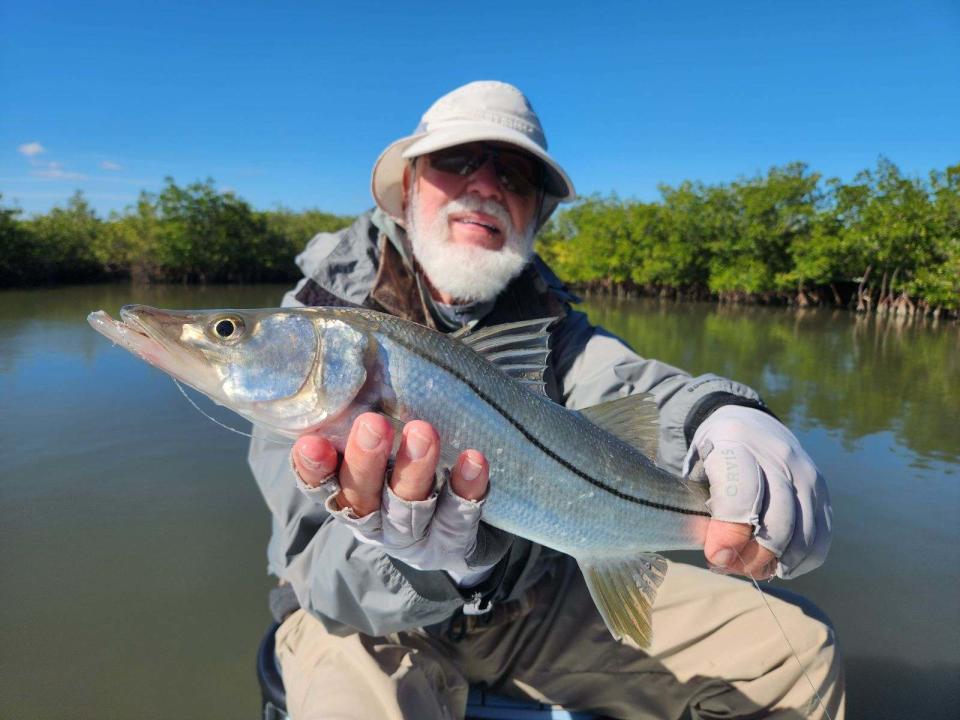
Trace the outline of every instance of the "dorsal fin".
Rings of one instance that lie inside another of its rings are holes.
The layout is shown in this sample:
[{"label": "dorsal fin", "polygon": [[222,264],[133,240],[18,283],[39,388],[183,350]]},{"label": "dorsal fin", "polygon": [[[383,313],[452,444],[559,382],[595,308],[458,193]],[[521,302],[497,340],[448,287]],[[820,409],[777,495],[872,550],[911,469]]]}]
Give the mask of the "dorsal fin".
[{"label": "dorsal fin", "polygon": [[458,329],[449,333],[448,336],[455,339],[462,340],[472,332],[477,322],[476,320],[472,320],[465,325]]},{"label": "dorsal fin", "polygon": [[645,393],[639,393],[579,410],[581,414],[593,423],[640,451],[652,460],[656,460],[659,443],[659,409],[653,396]]},{"label": "dorsal fin", "polygon": [[546,394],[544,375],[550,353],[549,342],[549,328],[558,318],[542,318],[501,324],[475,330],[467,326],[451,334],[452,337],[469,346],[508,375],[540,394]]}]

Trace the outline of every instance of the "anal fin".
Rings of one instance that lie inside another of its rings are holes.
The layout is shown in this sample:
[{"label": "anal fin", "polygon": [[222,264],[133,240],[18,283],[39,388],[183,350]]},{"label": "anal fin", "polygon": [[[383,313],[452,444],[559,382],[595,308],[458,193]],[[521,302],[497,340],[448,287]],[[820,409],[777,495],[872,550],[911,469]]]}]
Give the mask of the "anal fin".
[{"label": "anal fin", "polygon": [[664,557],[651,553],[640,553],[629,558],[577,560],[579,564],[592,598],[612,635],[617,639],[628,637],[643,649],[649,648],[652,639],[652,628],[651,613],[658,589],[665,577],[668,565]]}]

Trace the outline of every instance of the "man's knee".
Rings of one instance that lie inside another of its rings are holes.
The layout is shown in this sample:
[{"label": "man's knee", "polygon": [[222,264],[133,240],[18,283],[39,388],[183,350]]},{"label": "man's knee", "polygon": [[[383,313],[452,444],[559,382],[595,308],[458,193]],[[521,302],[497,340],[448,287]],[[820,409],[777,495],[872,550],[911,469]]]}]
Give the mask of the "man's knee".
[{"label": "man's knee", "polygon": [[838,638],[835,627],[828,615],[819,607],[807,598],[780,588],[765,591],[781,601],[793,616],[790,624],[793,628],[784,628],[787,638],[798,654],[808,654],[812,656],[819,656],[831,664],[839,662]]},{"label": "man's knee", "polygon": [[845,684],[843,667],[836,629],[828,616],[821,609],[805,598],[794,601],[794,596],[779,603],[781,609],[786,608],[787,620],[782,622],[786,657],[790,660],[789,665],[799,662],[799,668],[791,681],[784,685],[784,699],[787,707],[805,707],[811,718],[827,717],[842,718],[844,713]]},{"label": "man's knee", "polygon": [[841,661],[836,630],[831,621],[825,614],[820,617],[807,617],[810,628],[808,632],[811,651],[825,664],[831,667],[839,665]]},{"label": "man's knee", "polygon": [[461,715],[466,702],[468,687],[465,679],[456,667],[433,647],[427,638],[412,634],[376,638],[357,634],[342,637],[329,633],[318,619],[301,610],[290,617],[278,629],[276,651],[287,693],[287,703],[291,716],[299,718],[321,718],[325,717],[396,720],[403,718],[446,718]]}]

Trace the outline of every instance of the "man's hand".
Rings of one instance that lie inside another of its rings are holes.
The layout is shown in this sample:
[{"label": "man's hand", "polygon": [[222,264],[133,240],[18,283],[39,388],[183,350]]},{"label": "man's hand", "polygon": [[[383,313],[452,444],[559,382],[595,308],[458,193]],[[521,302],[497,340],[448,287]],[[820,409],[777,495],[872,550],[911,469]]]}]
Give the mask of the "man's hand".
[{"label": "man's hand", "polygon": [[465,575],[477,571],[467,561],[475,546],[482,505],[489,484],[489,467],[483,455],[475,450],[467,450],[460,454],[447,483],[437,492],[435,482],[441,442],[432,425],[422,421],[413,421],[405,425],[389,483],[385,483],[387,465],[393,442],[394,431],[387,419],[373,412],[359,416],[352,426],[338,471],[338,454],[330,442],[315,433],[302,436],[295,442],[292,452],[293,467],[306,486],[315,488],[335,477],[339,480],[340,492],[331,497],[335,517],[350,526],[359,541],[380,546],[388,554],[418,569],[439,570]]},{"label": "man's hand", "polygon": [[777,575],[783,578],[794,577],[822,565],[829,548],[832,529],[832,514],[825,482],[813,462],[790,431],[774,418],[756,409],[725,405],[716,411],[697,429],[684,464],[684,474],[710,483],[709,508],[713,517],[709,525],[704,551],[711,565],[724,571],[751,575],[758,579]]}]

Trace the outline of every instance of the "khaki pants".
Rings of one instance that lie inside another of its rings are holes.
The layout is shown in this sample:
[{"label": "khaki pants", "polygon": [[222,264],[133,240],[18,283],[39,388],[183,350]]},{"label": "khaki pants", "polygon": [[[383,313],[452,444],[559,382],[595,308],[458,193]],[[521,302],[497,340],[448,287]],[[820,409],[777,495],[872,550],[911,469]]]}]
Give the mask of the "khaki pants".
[{"label": "khaki pants", "polygon": [[[381,637],[328,635],[320,622],[300,609],[278,629],[276,650],[286,688],[288,709],[293,720],[332,718],[426,720],[463,717],[469,684],[484,682],[494,692],[618,718],[775,718],[786,720],[826,717],[770,614],[752,585],[687,565],[672,563],[657,598],[653,616],[654,642],[648,653],[613,640],[596,610],[576,565],[569,561],[558,574],[540,583],[527,607],[504,605],[486,621],[473,619],[461,634],[437,638],[416,630]],[[795,606],[768,596],[770,603],[833,719],[843,718],[843,674],[833,630]]]}]

